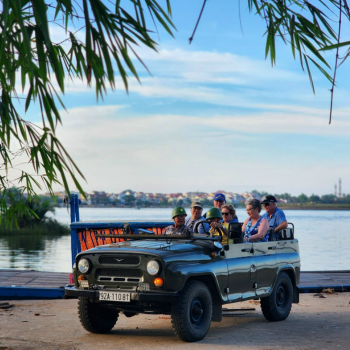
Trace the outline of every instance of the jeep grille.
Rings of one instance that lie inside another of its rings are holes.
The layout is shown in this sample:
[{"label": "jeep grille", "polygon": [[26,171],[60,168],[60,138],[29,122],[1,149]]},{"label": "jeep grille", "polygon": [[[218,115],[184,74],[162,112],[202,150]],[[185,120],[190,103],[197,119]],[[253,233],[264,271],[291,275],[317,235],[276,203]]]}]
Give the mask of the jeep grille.
[{"label": "jeep grille", "polygon": [[97,278],[98,281],[102,281],[119,282],[143,282],[143,278],[142,271],[137,269],[114,269],[101,268],[96,270]]},{"label": "jeep grille", "polygon": [[116,268],[109,269],[105,268],[101,268],[96,270],[97,275],[102,276],[107,276],[134,277],[142,277],[142,271],[138,269],[114,269]]},{"label": "jeep grille", "polygon": [[138,265],[140,261],[140,258],[137,256],[124,256],[120,255],[118,256],[100,256],[99,259],[99,263],[102,264],[121,265]]}]

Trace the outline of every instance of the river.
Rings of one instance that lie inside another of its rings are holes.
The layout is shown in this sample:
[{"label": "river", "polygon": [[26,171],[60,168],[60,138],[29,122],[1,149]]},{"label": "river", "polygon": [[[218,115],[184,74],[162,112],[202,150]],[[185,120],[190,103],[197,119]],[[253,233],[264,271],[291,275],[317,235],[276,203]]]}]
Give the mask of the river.
[{"label": "river", "polygon": [[[285,210],[288,221],[295,224],[295,236],[299,241],[302,271],[350,270],[350,256],[349,252],[350,242],[350,236],[348,232],[350,225],[350,211],[312,210]],[[36,237],[15,236],[11,237],[0,237],[0,268],[7,268],[46,271],[69,272],[71,268],[70,236],[44,236]],[[167,208],[161,209],[143,209],[139,210],[122,208],[80,208],[80,219],[84,221],[97,220],[103,221],[120,220],[135,220],[139,221],[152,219],[159,220],[169,220],[171,209]],[[56,208],[55,218],[59,221],[68,225],[70,221],[70,216],[66,208]],[[237,214],[240,221],[244,221],[247,216],[244,208],[237,208]]]}]

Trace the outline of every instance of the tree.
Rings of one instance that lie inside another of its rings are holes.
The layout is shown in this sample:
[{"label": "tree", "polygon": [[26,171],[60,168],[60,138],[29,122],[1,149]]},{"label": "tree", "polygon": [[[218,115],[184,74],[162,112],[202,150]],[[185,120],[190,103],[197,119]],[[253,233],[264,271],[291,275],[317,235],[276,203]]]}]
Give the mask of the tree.
[{"label": "tree", "polygon": [[121,201],[117,198],[113,200],[112,204],[115,206],[116,206],[120,205]]},{"label": "tree", "polygon": [[143,201],[139,198],[137,198],[136,203],[137,206],[140,207],[143,205]]},{"label": "tree", "polygon": [[306,203],[308,200],[308,196],[302,193],[303,194],[301,194],[296,198],[298,198],[298,202],[301,203]]},{"label": "tree", "polygon": [[321,200],[319,196],[317,195],[312,194],[309,198],[309,201],[313,203],[319,203]]},{"label": "tree", "polygon": [[[94,81],[97,98],[102,98],[106,90],[106,85],[115,86],[115,70],[119,75],[128,91],[128,70],[138,79],[138,75],[130,55],[134,55],[143,63],[134,48],[141,44],[155,51],[158,43],[153,39],[149,22],[164,28],[171,36],[174,26],[170,18],[171,14],[170,0],[166,0],[163,7],[155,0],[128,0],[134,7],[133,12],[127,11],[121,6],[121,0],[55,0],[46,2],[42,0],[3,0],[0,16],[1,33],[0,38],[0,152],[2,159],[0,178],[0,190],[4,195],[12,185],[19,186],[23,192],[27,192],[29,202],[35,193],[35,186],[40,189],[44,186],[50,193],[54,183],[62,182],[66,192],[70,194],[67,176],[71,178],[78,189],[84,195],[78,176],[85,178],[55,135],[57,125],[61,120],[58,110],[58,105],[64,106],[60,94],[65,92],[66,79],[85,79],[90,87]],[[311,84],[314,90],[310,63],[314,64],[332,84],[332,97],[334,92],[335,75],[338,64],[338,51],[340,47],[349,48],[350,42],[340,42],[341,22],[342,17],[349,21],[350,13],[346,0],[317,1],[318,7],[306,0],[247,0],[248,8],[266,22],[266,57],[270,56],[272,66],[276,63],[276,40],[280,39],[291,47],[292,56],[299,57],[302,68],[307,70]],[[24,106],[26,112],[35,102],[39,105],[42,118],[41,127],[24,119],[15,101],[20,101],[15,81],[21,81],[21,88],[25,91]],[[337,56],[333,79],[327,71],[330,65],[325,57],[325,50],[335,50]],[[56,26],[64,29],[64,36],[60,42],[52,42],[49,27]],[[22,163],[32,164],[32,173],[21,167]],[[85,33],[85,41],[80,41],[77,34],[82,29]],[[0,200],[0,207],[3,212],[7,211],[5,200]],[[15,159],[20,156],[25,157],[25,161],[18,164]],[[71,28],[78,26],[80,19],[84,24],[74,32]],[[339,24],[337,31],[333,28],[335,19]],[[344,60],[350,55],[347,51]],[[11,171],[18,172],[15,176]]]},{"label": "tree", "polygon": [[278,197],[280,199],[284,199],[290,201],[292,201],[292,197],[291,194],[287,193],[282,193],[284,194],[276,195],[276,197]]},{"label": "tree", "polygon": [[[144,12],[148,10],[155,25],[158,23],[172,35],[171,8],[168,0],[164,9],[156,0],[129,0],[134,6],[134,12],[127,12],[117,0],[111,5],[112,1],[92,0],[59,0],[47,2],[43,0],[29,1],[2,0],[1,4],[0,23],[1,31],[0,42],[0,152],[2,159],[0,178],[0,190],[3,195],[0,204],[1,211],[5,213],[8,209],[5,200],[6,194],[12,186],[19,187],[22,192],[27,192],[29,203],[35,193],[35,186],[40,189],[44,186],[52,195],[52,184],[61,182],[69,194],[67,175],[73,180],[76,187],[84,195],[80,181],[76,176],[84,177],[55,134],[57,126],[61,121],[57,105],[65,106],[59,94],[64,93],[67,79],[86,79],[88,85],[94,82],[96,89],[96,96],[102,98],[106,90],[106,85],[115,86],[115,71],[117,70],[128,91],[128,70],[138,79],[138,75],[131,59],[131,54],[138,57],[135,47],[141,44],[155,51],[157,44],[152,38]],[[16,86],[17,81],[21,82],[22,91],[25,91],[24,106],[26,111],[35,103],[39,104],[42,120],[41,127],[24,119],[16,102],[21,101]],[[64,30],[62,41],[56,43],[51,40],[49,27],[58,27]],[[77,34],[83,28],[85,32],[85,42],[80,41]],[[73,32],[71,28],[77,26],[80,19],[85,24]],[[25,169],[22,164],[31,164],[32,172]],[[19,162],[15,160],[20,156],[26,160]]]},{"label": "tree", "polygon": [[124,197],[125,205],[129,205],[130,206],[134,205],[135,201],[135,197],[132,195],[127,195]]},{"label": "tree", "polygon": [[45,215],[49,212],[54,213],[55,209],[54,204],[51,200],[43,200],[38,196],[34,196],[30,201],[22,195],[21,191],[15,188],[11,188],[7,193],[5,200],[7,202],[8,208],[7,212],[3,215],[8,215],[8,218],[5,218],[8,224],[12,224],[20,228],[28,227],[32,227],[39,224],[43,222],[47,219]]},{"label": "tree", "polygon": [[332,194],[327,194],[329,195],[322,195],[321,198],[322,203],[329,204],[334,204],[332,203],[336,202],[336,198],[337,198],[336,196]]}]

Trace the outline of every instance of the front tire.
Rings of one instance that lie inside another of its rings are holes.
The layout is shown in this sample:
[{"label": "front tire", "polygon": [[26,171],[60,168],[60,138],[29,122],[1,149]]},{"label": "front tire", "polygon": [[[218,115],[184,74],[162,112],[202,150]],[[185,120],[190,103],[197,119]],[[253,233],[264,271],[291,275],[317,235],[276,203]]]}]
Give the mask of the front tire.
[{"label": "front tire", "polygon": [[272,293],[271,295],[260,300],[261,308],[263,314],[265,318],[269,321],[280,321],[285,320],[288,316],[291,310],[293,298],[293,286],[290,278],[286,272],[281,272],[278,277]]},{"label": "front tire", "polygon": [[199,341],[204,338],[208,331],[210,326],[213,310],[211,294],[207,286],[202,282],[194,280],[187,282],[179,298],[179,300],[172,305],[171,315],[173,328],[177,337],[184,341],[189,342]]},{"label": "front tire", "polygon": [[85,330],[94,333],[98,333],[100,334],[109,332],[114,326],[118,320],[119,312],[101,307],[101,304],[95,303],[90,302],[88,298],[79,297],[78,305],[78,309],[79,317],[81,323]]}]

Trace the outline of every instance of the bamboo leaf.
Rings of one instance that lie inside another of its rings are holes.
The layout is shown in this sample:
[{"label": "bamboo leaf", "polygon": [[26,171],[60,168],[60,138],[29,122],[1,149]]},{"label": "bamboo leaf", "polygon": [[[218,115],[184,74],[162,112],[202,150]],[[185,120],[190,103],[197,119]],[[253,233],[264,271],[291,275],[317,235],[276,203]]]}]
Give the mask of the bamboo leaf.
[{"label": "bamboo leaf", "polygon": [[350,41],[346,41],[346,42],[339,43],[326,46],[318,50],[320,51],[324,51],[336,49],[340,47],[346,46],[350,46]]}]

